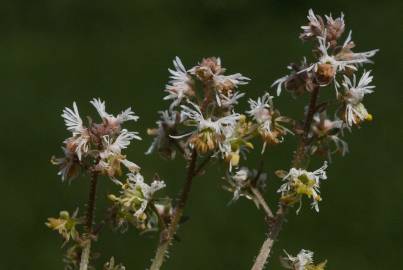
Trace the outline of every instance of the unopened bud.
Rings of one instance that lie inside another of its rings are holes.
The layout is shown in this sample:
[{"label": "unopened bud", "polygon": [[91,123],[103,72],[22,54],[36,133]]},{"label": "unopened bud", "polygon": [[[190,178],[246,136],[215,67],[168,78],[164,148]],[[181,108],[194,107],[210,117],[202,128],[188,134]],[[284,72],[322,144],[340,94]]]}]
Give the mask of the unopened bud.
[{"label": "unopened bud", "polygon": [[70,216],[68,212],[66,211],[61,211],[60,214],[59,212],[60,218],[65,219],[69,219]]}]

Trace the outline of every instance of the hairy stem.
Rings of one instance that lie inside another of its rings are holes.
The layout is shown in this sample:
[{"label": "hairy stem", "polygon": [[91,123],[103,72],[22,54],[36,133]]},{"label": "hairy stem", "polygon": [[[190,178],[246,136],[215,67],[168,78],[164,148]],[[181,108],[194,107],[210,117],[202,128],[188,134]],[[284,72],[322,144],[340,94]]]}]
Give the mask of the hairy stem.
[{"label": "hairy stem", "polygon": [[179,224],[181,220],[183,213],[188,197],[192,185],[192,181],[195,176],[196,168],[197,154],[196,150],[193,150],[191,158],[188,169],[186,180],[176,206],[175,207],[173,216],[168,228],[161,231],[160,238],[160,242],[155,255],[154,259],[150,268],[150,270],[157,270],[161,268],[170,245],[177,230]]},{"label": "hairy stem", "polygon": [[95,203],[97,188],[98,177],[98,173],[96,172],[92,172],[91,176],[88,201],[87,207],[86,218],[85,222],[86,228],[87,238],[84,245],[81,255],[80,270],[87,270],[90,258],[91,248],[92,233],[95,208]]},{"label": "hairy stem", "polygon": [[273,218],[274,216],[272,211],[268,205],[260,191],[256,188],[255,187],[251,187],[251,190],[257,200],[265,213],[266,216],[268,220]]},{"label": "hairy stem", "polygon": [[[288,211],[288,206],[284,204],[280,203],[272,224],[270,224],[269,232],[267,238],[263,244],[259,253],[251,270],[260,270],[264,269],[271,252],[273,246],[281,230],[283,224],[285,220],[286,215]],[[311,95],[308,111],[305,117],[303,129],[303,133],[300,139],[299,144],[293,158],[292,163],[292,167],[296,168],[300,168],[304,165],[306,158],[306,152],[305,150],[308,143],[308,137],[314,115],[316,111],[317,105],[317,101],[319,93],[319,86],[316,86],[312,92]]]},{"label": "hairy stem", "polygon": [[311,97],[307,115],[304,122],[303,133],[300,140],[299,145],[296,152],[295,151],[294,157],[292,162],[292,166],[295,168],[300,168],[302,167],[306,157],[306,154],[305,149],[308,143],[308,137],[311,126],[313,119],[313,117],[316,111],[317,107],[317,101],[319,93],[319,86],[315,87],[311,95]]},{"label": "hairy stem", "polygon": [[285,220],[285,218],[287,211],[288,210],[286,206],[282,205],[280,205],[275,217],[274,222],[270,227],[271,228],[266,239],[263,244],[258,255],[252,268],[252,270],[259,270],[264,269],[265,266],[270,255],[274,242],[277,238],[281,230],[283,224]]}]

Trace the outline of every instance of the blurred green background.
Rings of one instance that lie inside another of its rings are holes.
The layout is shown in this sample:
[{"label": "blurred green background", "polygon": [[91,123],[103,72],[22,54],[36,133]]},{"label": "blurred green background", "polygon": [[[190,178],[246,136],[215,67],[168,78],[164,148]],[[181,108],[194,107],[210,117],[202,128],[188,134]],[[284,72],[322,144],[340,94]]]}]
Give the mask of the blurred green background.
[{"label": "blurred green background", "polygon": [[[253,1],[242,0],[222,1],[104,1],[42,0],[37,1],[7,0],[0,2],[0,30],[1,88],[0,110],[2,119],[0,166],[2,243],[0,269],[63,269],[61,243],[57,235],[43,225],[47,217],[56,215],[62,209],[72,210],[86,202],[88,183],[86,178],[79,178],[70,185],[62,184],[49,160],[53,154],[61,155],[60,144],[68,135],[60,115],[63,108],[77,101],[82,115],[96,115],[88,102],[94,96],[107,100],[108,110],[115,113],[131,105],[142,120],[129,128],[142,132],[143,142],[133,144],[128,152],[129,158],[142,166],[144,175],[150,178],[156,172],[168,182],[167,194],[175,196],[185,176],[184,163],[180,158],[175,162],[163,161],[157,156],[143,156],[152,139],[145,134],[147,127],[154,126],[158,110],[166,108],[168,103],[162,101],[164,86],[168,79],[167,69],[176,55],[180,56],[187,67],[193,66],[204,56],[220,56],[230,73],[240,72],[252,78],[251,83],[242,88],[251,98],[262,94],[274,80],[286,73],[286,64],[309,54],[309,45],[298,41],[299,26],[306,23],[307,10],[311,7],[319,14],[346,12],[347,28],[352,29],[358,51],[380,48],[374,67],[376,93],[366,99],[367,107],[374,116],[374,121],[346,136],[352,152],[345,158],[335,158],[329,169],[329,179],[322,187],[323,200],[320,214],[313,213],[306,204],[299,216],[292,212],[275,248],[270,269],[279,269],[278,257],[284,248],[294,255],[302,248],[315,251],[317,260],[328,258],[328,269],[402,269],[403,240],[402,115],[403,100],[402,57],[402,25],[401,6],[390,1]],[[221,189],[222,169],[212,165],[207,174],[195,182],[186,212],[191,220],[179,230],[182,242],[175,245],[164,269],[249,269],[266,234],[262,215],[249,201],[241,200],[228,208],[227,204],[233,195]],[[146,269],[154,252],[158,237],[139,236],[136,230],[132,229],[125,235],[105,231],[94,248],[103,255],[97,262],[98,266],[113,255],[130,269]],[[273,176],[274,169],[287,168],[296,140],[291,138],[265,155],[265,168],[270,172],[267,196],[273,206],[277,196],[272,195],[280,182]],[[295,101],[286,93],[275,101],[284,114],[299,115],[305,99]],[[98,199],[100,212],[105,208],[106,194],[115,190],[110,181],[103,179]],[[249,162],[253,167],[257,159],[256,155]]]}]

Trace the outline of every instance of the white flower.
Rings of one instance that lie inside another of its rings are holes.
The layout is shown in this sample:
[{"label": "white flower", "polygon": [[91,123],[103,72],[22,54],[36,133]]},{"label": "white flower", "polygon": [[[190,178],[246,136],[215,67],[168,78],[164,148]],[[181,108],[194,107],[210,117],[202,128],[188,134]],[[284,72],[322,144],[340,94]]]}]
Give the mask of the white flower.
[{"label": "white flower", "polygon": [[295,270],[303,270],[307,269],[305,267],[310,265],[313,264],[313,257],[314,253],[311,251],[302,249],[298,254],[296,257],[289,255],[284,249],[284,253],[288,256],[286,258],[282,258],[282,264],[285,268]]},{"label": "white flower", "polygon": [[267,144],[277,144],[283,142],[283,136],[288,133],[293,135],[293,132],[286,128],[282,123],[290,123],[290,118],[283,116],[281,116],[279,112],[275,110],[272,101],[273,97],[269,93],[265,93],[263,97],[259,97],[256,101],[251,99],[249,101],[250,106],[250,110],[245,112],[250,116],[257,122],[258,126],[258,132],[262,137],[264,142],[262,150],[262,155],[266,148]]},{"label": "white flower", "polygon": [[87,130],[83,130],[82,134],[71,137],[65,140],[64,142],[69,150],[70,151],[74,151],[77,155],[78,158],[81,162],[82,156],[82,155],[87,153],[89,150],[89,145],[90,135],[89,135]]},{"label": "white flower", "polygon": [[216,85],[222,85],[222,86],[226,85],[230,83],[234,88],[236,88],[240,85],[245,85],[249,83],[250,78],[246,77],[239,73],[235,73],[237,74],[227,75],[214,75],[213,79]]},{"label": "white flower", "polygon": [[[311,71],[317,72],[320,65],[330,65],[333,71],[333,80],[338,72],[343,71],[347,68],[354,70],[358,70],[357,69],[356,65],[360,65],[366,63],[373,63],[369,58],[375,55],[378,50],[377,49],[365,52],[357,53],[352,52],[350,49],[353,43],[351,43],[351,31],[347,38],[339,54],[333,55],[329,55],[328,50],[330,44],[326,42],[326,38],[322,37],[317,37],[319,44],[318,48],[321,55],[318,61],[305,69],[299,71],[299,73]],[[336,91],[339,86],[338,82],[335,80]]]},{"label": "white flower", "polygon": [[130,143],[130,141],[134,139],[141,140],[141,137],[138,136],[138,132],[129,132],[128,130],[124,129],[123,129],[113,143],[112,144],[111,140],[109,136],[104,136],[104,140],[106,144],[106,150],[111,152],[120,154],[122,149],[124,149],[128,147]]},{"label": "white flower", "polygon": [[123,123],[124,122],[132,120],[132,121],[136,121],[140,118],[139,117],[135,115],[135,113],[129,108],[123,111],[115,117],[115,116],[106,112],[106,110],[105,101],[101,101],[98,97],[98,99],[94,98],[94,99],[89,102],[94,106],[101,118],[111,125],[119,125]]},{"label": "white flower", "polygon": [[[331,163],[331,154],[335,152],[340,152],[342,156],[346,155],[349,151],[348,144],[343,140],[339,136],[343,135],[343,128],[346,128],[344,121],[337,118],[333,121],[328,118],[326,111],[322,111],[324,112],[314,114],[312,128],[313,133],[309,135],[311,137],[316,135],[319,139],[324,137],[334,143],[336,150],[332,152],[328,150],[328,159]],[[314,153],[318,150],[318,146],[313,146],[310,153]]]},{"label": "white flower", "polygon": [[274,87],[276,84],[277,86],[276,90],[277,96],[280,96],[282,89],[282,87],[287,80],[288,80],[289,76],[290,75],[285,75],[287,76],[284,76],[278,79],[272,83],[271,87]]},{"label": "white flower", "polygon": [[210,80],[216,75],[222,74],[224,73],[226,69],[221,67],[221,61],[220,57],[207,57],[209,58],[205,58],[197,65],[191,68],[189,71],[192,74],[198,76],[199,79],[204,80]]},{"label": "white flower", "polygon": [[[341,31],[342,32],[343,32],[345,28],[344,14],[342,11],[340,17],[333,19],[332,14],[328,15],[325,15],[325,16],[327,23],[328,26],[335,26],[335,25],[339,27]],[[312,11],[311,9],[310,11]]]},{"label": "white flower", "polygon": [[205,118],[198,105],[197,105],[189,101],[188,102],[193,108],[183,105],[182,106],[182,115],[186,118],[185,125],[196,127],[192,132],[177,136],[170,135],[171,138],[180,139],[190,136],[189,140],[187,142],[191,149],[195,149],[200,153],[206,153],[210,151],[222,150],[225,145],[223,145],[226,141],[229,138],[234,134],[236,125],[240,118],[240,114],[234,113],[217,119]]},{"label": "white flower", "polygon": [[303,32],[300,36],[305,39],[318,35],[324,36],[325,34],[325,30],[322,22],[318,20],[317,16],[314,13],[312,9],[309,9],[307,19],[308,17],[309,24],[305,26],[301,26],[301,28],[303,31]]},{"label": "white flower", "polygon": [[83,126],[83,122],[79,114],[77,106],[75,102],[73,104],[73,110],[66,107],[63,111],[62,117],[63,117],[68,130],[72,132],[73,136],[65,140],[66,148],[71,152],[75,152],[77,155],[80,161],[83,153],[87,153],[89,148],[88,144],[90,139],[90,136],[87,129]]},{"label": "white flower", "polygon": [[[198,105],[194,104],[195,103],[189,101],[189,104],[195,109],[192,109],[187,106],[183,105],[181,106],[183,115],[188,118],[195,121],[197,124],[197,130],[200,132],[204,130],[209,129],[216,133],[216,134],[223,135],[228,138],[232,133],[234,129],[236,123],[239,119],[240,115],[238,113],[234,113],[230,115],[220,118],[214,121],[210,118],[209,119],[205,119]],[[188,134],[189,135],[193,133]]]},{"label": "white flower", "polygon": [[[139,171],[140,167],[134,163],[126,159],[124,155],[121,154],[122,149],[127,148],[130,143],[130,141],[134,139],[141,140],[141,139],[137,134],[137,132],[130,132],[125,129],[123,129],[119,135],[114,141],[108,136],[103,136],[104,150],[100,154],[101,160],[98,165],[99,169],[107,171],[110,176],[114,180],[115,173],[120,170],[120,164],[124,165],[129,171],[134,172]],[[113,161],[119,162],[117,163]]]},{"label": "white flower", "polygon": [[[310,198],[312,197],[313,201],[311,205],[319,213],[319,209],[318,202],[322,199],[319,195],[320,180],[324,180],[327,179],[326,170],[328,166],[326,160],[323,166],[317,170],[312,172],[307,171],[303,169],[291,168],[288,174],[283,178],[284,184],[280,186],[277,192],[282,194],[282,196],[286,195],[292,192],[294,192],[300,195],[306,195]],[[300,206],[297,211],[298,214],[302,206],[302,202],[300,199]]]},{"label": "white flower", "polygon": [[300,38],[303,40],[308,40],[311,38],[319,36],[327,38],[330,41],[336,41],[341,35],[344,31],[345,28],[344,15],[342,12],[341,16],[335,19],[333,19],[332,15],[325,15],[326,21],[326,26],[321,16],[315,15],[312,9],[310,9],[307,17],[309,22],[307,26],[302,26],[303,33],[300,34]]},{"label": "white flower", "polygon": [[142,197],[136,196],[136,199],[140,200],[141,204],[140,208],[136,211],[134,215],[138,217],[145,211],[149,202],[152,198],[154,193],[157,191],[166,187],[165,181],[155,180],[149,186],[148,184],[144,182],[144,177],[140,174],[139,173],[135,174],[130,173],[128,176],[129,184],[131,189],[134,190],[140,189],[141,192],[143,196]]},{"label": "white flower", "polygon": [[[250,78],[246,77],[239,73],[235,73],[237,74],[227,75],[214,75],[213,78],[214,84],[215,84],[217,88],[216,95],[216,100],[219,107],[223,106],[223,102],[222,99],[224,99],[224,103],[225,102],[231,99],[231,92],[240,85],[245,85],[249,83]],[[236,99],[241,97],[239,93],[235,100],[236,102]]]},{"label": "white flower", "polygon": [[238,200],[241,194],[241,189],[245,186],[247,179],[248,181],[249,170],[246,168],[242,168],[234,174],[232,177],[233,182],[235,186],[234,194],[233,197],[233,201]]},{"label": "white flower", "polygon": [[288,65],[287,68],[291,73],[290,75],[286,75],[278,79],[272,83],[271,87],[273,87],[277,85],[276,90],[277,96],[280,96],[282,89],[288,80],[293,78],[293,76],[300,76],[299,72],[300,73],[303,73],[296,70],[299,69],[305,70],[307,69],[303,68],[307,66],[307,62],[306,57],[303,57],[303,60],[302,60],[300,65],[296,68],[296,67],[292,65]]},{"label": "white flower", "polygon": [[[250,106],[250,110],[245,112],[250,116],[259,124],[259,130],[261,134],[272,134],[272,128],[271,130],[272,122],[272,118],[270,110],[273,106],[272,97],[269,93],[265,93],[262,98],[260,96],[256,101],[251,99],[248,101]],[[265,141],[262,150],[262,154],[265,151],[267,143]]]},{"label": "white flower", "polygon": [[[135,115],[135,114],[131,109],[130,107],[129,107],[116,116],[116,120],[118,123],[122,123],[127,121],[131,121],[131,120],[136,122],[139,118],[139,117]],[[112,119],[114,119],[113,117]]]},{"label": "white flower", "polygon": [[66,128],[74,134],[72,135],[80,135],[85,129],[84,125],[83,127],[83,122],[79,114],[76,102],[73,102],[73,110],[67,107],[63,110],[63,114],[61,116],[64,118],[65,124],[68,127]]},{"label": "white flower", "polygon": [[370,75],[371,71],[365,72],[364,70],[364,72],[357,85],[357,82],[355,74],[353,76],[353,80],[346,76],[344,76],[344,80],[342,84],[345,87],[347,96],[346,99],[347,102],[355,105],[362,102],[363,99],[365,94],[373,93],[373,89],[376,87],[368,85],[373,81],[373,76]]},{"label": "white flower", "polygon": [[241,125],[236,127],[233,132],[228,132],[229,135],[225,137],[224,141],[219,142],[217,155],[220,154],[222,159],[229,165],[228,170],[229,168],[230,173],[234,167],[238,167],[241,157],[246,158],[246,154],[248,153],[249,149],[253,149],[253,144],[248,141],[243,139],[242,122]]},{"label": "white flower", "polygon": [[330,45],[330,44],[326,43],[326,38],[320,37],[318,37],[319,46],[318,48],[321,54],[321,55],[318,62],[312,65],[305,70],[309,70],[313,69],[316,72],[318,69],[318,65],[321,64],[329,64],[334,68],[335,72],[344,70],[347,67],[356,70],[356,68],[353,64],[365,62],[363,61],[367,59],[361,59],[357,61],[339,61],[334,57],[336,56],[330,55],[328,53],[328,49]]},{"label": "white flower", "polygon": [[175,69],[176,70],[168,69],[171,74],[170,79],[171,77],[170,83],[174,84],[176,83],[180,83],[187,82],[189,78],[188,72],[187,71],[179,57],[176,56],[173,62]]},{"label": "white flower", "polygon": [[[231,156],[233,152],[231,144],[231,142],[230,138],[227,138],[225,141],[219,144],[219,151],[224,159],[229,157]],[[229,162],[229,171],[232,171],[232,162]]]},{"label": "white flower", "polygon": [[247,168],[243,168],[236,172],[236,173],[233,177],[233,179],[237,184],[242,185],[248,178],[249,170]]},{"label": "white flower", "polygon": [[168,69],[171,74],[169,84],[167,85],[165,91],[169,94],[163,100],[173,100],[170,106],[170,110],[177,106],[181,103],[183,99],[185,99],[193,94],[193,90],[191,86],[192,80],[184,66],[181,61],[177,56],[173,62],[175,69],[176,70]]},{"label": "white flower", "polygon": [[221,94],[219,96],[220,103],[222,107],[226,108],[230,108],[238,104],[238,100],[244,96],[245,94],[246,93],[235,92],[235,93],[229,96],[229,97],[225,95]]},{"label": "white flower", "polygon": [[268,129],[269,132],[270,130],[270,125],[271,117],[269,109],[273,106],[273,102],[272,101],[273,97],[268,93],[264,93],[263,97],[259,97],[256,101],[252,99],[249,99],[250,110],[246,112],[249,116],[253,117],[259,124],[267,125]]},{"label": "white flower", "polygon": [[68,179],[70,180],[77,176],[79,168],[78,164],[75,161],[75,153],[70,151],[66,148],[62,147],[63,153],[64,151],[65,156],[61,158],[58,158],[52,157],[51,162],[54,165],[59,166],[59,170],[58,175],[60,175],[62,179],[62,183],[63,182]]},{"label": "white flower", "polygon": [[[161,111],[159,112],[161,119],[156,122],[158,128],[150,129],[148,130],[148,134],[155,137],[151,145],[145,154],[148,155],[152,153],[156,150],[158,150],[166,146],[166,147],[170,148],[169,143],[169,129],[174,128],[177,123],[181,123],[183,120],[183,115],[175,111],[169,111]],[[173,158],[175,154],[175,151],[171,151],[171,158]]]},{"label": "white flower", "polygon": [[105,152],[100,155],[104,158],[96,165],[97,170],[107,173],[107,174],[114,183],[119,184],[120,184],[120,181],[115,177],[120,175],[121,171],[120,164],[121,164],[127,168],[130,172],[135,173],[139,172],[140,171],[140,167],[136,164],[126,159],[124,155],[117,154],[110,152]]},{"label": "white flower", "polygon": [[[351,48],[355,46],[354,42],[352,42],[352,31],[350,31],[343,45],[341,52],[336,55],[336,57],[339,61],[339,62],[347,64],[348,66],[354,70],[356,70],[355,66],[353,65],[359,64],[368,63],[372,63],[374,62],[368,58],[370,58],[374,56],[379,50],[379,49],[370,50],[365,52],[355,53],[351,51]],[[322,51],[325,48],[322,44]],[[324,42],[322,39],[322,43],[324,44]]]},{"label": "white flower", "polygon": [[370,75],[370,71],[366,72],[365,71],[357,84],[355,73],[352,80],[346,76],[344,76],[344,80],[342,84],[345,89],[344,99],[346,103],[345,113],[347,125],[352,126],[354,122],[354,124],[358,124],[356,120],[362,121],[368,118],[369,114],[361,102],[366,94],[372,93],[375,86],[368,85],[372,82],[373,76]]}]

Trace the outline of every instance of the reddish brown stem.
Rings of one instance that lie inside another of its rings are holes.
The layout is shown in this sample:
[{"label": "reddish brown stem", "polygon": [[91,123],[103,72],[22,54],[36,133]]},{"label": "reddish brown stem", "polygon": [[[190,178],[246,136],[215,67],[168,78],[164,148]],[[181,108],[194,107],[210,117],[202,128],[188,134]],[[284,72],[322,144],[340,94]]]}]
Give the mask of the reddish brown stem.
[{"label": "reddish brown stem", "polygon": [[95,206],[97,188],[98,176],[97,172],[93,171],[91,174],[89,193],[85,223],[86,227],[87,238],[82,251],[81,255],[80,270],[87,270],[90,258],[91,249],[91,245],[93,229]]},{"label": "reddish brown stem", "polygon": [[178,201],[177,205],[175,207],[173,216],[171,222],[167,228],[162,230],[160,236],[160,242],[158,247],[156,253],[155,257],[149,270],[156,270],[160,269],[164,261],[167,252],[176,232],[184,211],[185,206],[188,199],[189,193],[191,189],[193,179],[195,175],[197,156],[197,151],[193,150],[191,158],[188,169],[186,180]]}]

